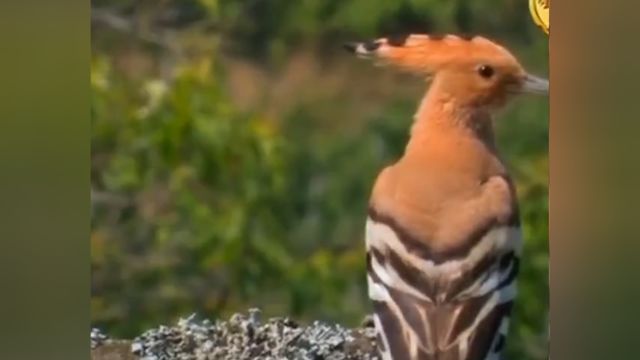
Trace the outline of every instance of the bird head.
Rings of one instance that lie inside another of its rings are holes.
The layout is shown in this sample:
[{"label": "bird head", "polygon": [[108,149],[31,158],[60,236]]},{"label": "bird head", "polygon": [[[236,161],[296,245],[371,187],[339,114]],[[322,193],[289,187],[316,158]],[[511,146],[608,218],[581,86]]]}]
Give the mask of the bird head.
[{"label": "bird head", "polygon": [[382,38],[371,41],[345,44],[345,48],[360,57],[377,59],[378,61],[420,76],[432,82],[431,89],[436,88],[439,93],[464,106],[496,108],[504,105],[511,96],[524,93],[547,94],[549,86],[547,80],[529,74],[507,49],[483,37],[465,38],[453,35],[439,36],[414,34],[407,36]]}]

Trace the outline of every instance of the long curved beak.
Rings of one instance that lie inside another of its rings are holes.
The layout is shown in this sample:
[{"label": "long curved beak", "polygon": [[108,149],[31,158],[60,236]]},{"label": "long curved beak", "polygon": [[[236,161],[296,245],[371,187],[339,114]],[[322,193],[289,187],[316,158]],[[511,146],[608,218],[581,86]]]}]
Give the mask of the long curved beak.
[{"label": "long curved beak", "polygon": [[549,93],[549,80],[545,79],[529,74],[527,74],[525,78],[524,83],[521,90],[523,93],[527,93],[541,95],[545,95]]}]

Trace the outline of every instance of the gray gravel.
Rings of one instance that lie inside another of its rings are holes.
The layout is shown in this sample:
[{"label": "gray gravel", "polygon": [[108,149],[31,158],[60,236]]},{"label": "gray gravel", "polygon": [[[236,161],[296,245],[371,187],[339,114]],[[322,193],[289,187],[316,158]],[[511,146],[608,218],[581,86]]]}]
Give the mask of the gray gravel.
[{"label": "gray gravel", "polygon": [[99,329],[95,328],[94,327],[91,331],[90,335],[91,349],[94,349],[103,344],[109,341],[109,337],[105,334]]},{"label": "gray gravel", "polygon": [[[288,318],[273,318],[261,322],[260,310],[252,309],[244,314],[236,314],[226,321],[198,320],[195,314],[180,320],[173,326],[161,326],[149,330],[132,340],[130,344],[131,351],[135,358],[147,360],[244,360],[248,359],[271,360],[289,359],[294,360],[377,360],[375,353],[375,331],[369,324],[357,329],[348,329],[341,326],[317,321],[307,326],[303,326]],[[92,329],[91,334],[92,349],[107,346],[112,340],[98,329]]]}]

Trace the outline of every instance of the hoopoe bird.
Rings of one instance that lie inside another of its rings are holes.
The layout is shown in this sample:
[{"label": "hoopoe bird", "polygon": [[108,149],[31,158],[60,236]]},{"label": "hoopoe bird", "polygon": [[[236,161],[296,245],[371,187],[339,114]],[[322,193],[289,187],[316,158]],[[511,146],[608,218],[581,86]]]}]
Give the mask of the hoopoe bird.
[{"label": "hoopoe bird", "polygon": [[384,360],[481,360],[501,358],[509,325],[509,318],[516,292],[515,280],[522,250],[519,215],[514,184],[496,149],[491,115],[506,104],[512,96],[525,93],[548,93],[548,81],[528,74],[513,55],[503,47],[483,37],[464,38],[456,36],[411,35],[402,37],[381,38],[370,42],[346,44],[346,48],[361,57],[372,58],[424,77],[431,83],[417,111],[403,156],[396,162],[382,170],[373,186],[366,225],[368,292],[373,304],[378,350]]}]

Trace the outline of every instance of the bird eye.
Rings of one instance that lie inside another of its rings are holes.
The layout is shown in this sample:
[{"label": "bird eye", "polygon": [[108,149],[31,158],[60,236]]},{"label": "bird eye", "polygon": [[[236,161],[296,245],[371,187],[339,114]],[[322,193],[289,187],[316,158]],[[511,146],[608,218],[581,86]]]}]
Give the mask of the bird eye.
[{"label": "bird eye", "polygon": [[492,67],[488,65],[481,65],[478,69],[478,74],[484,78],[488,78],[487,79],[493,76],[495,72],[493,68],[494,67]]}]

